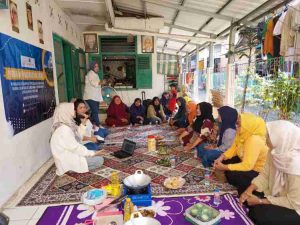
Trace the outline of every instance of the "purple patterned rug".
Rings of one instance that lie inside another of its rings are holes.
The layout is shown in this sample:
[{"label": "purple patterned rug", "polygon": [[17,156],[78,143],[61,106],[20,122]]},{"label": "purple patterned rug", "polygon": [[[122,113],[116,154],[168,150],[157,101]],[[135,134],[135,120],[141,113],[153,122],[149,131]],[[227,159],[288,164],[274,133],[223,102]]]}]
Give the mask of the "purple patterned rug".
[{"label": "purple patterned rug", "polygon": [[[109,184],[111,172],[116,171],[122,180],[137,170],[142,170],[152,178],[151,187],[153,196],[158,197],[167,197],[194,196],[200,194],[208,194],[213,193],[217,186],[222,193],[233,193],[236,189],[227,183],[222,183],[217,181],[213,175],[211,178],[210,185],[205,185],[204,173],[205,171],[199,159],[195,159],[192,154],[183,153],[179,142],[174,140],[173,130],[168,126],[154,126],[144,126],[131,128],[125,127],[110,129],[110,133],[106,140],[107,143],[115,143],[111,146],[105,146],[105,150],[102,150],[105,159],[102,167],[89,172],[80,174],[72,172],[69,172],[60,177],[55,174],[56,168],[54,164],[40,179],[18,204],[19,206],[30,205],[61,204],[73,204],[79,202],[82,194],[87,191],[94,188],[100,188],[105,185]],[[162,157],[155,152],[149,152],[146,147],[146,141],[147,135],[152,135],[155,134],[164,136],[165,145],[172,151],[172,154],[177,156],[176,167],[174,168],[157,165],[156,161]],[[111,153],[120,149],[123,141],[124,137],[131,139],[137,142],[138,146],[131,158],[119,159],[112,156]],[[164,188],[163,183],[166,178],[171,176],[179,176],[184,178],[186,182],[182,189],[172,190]]]},{"label": "purple patterned rug", "polygon": [[[253,225],[252,221],[246,216],[246,210],[239,205],[237,197],[230,194],[226,194],[221,197],[222,202],[217,208],[213,204],[213,196],[210,195],[191,197],[163,198],[153,198],[152,202],[152,206],[148,207],[155,211],[155,218],[163,225],[189,225],[190,223],[185,220],[183,214],[187,208],[198,202],[202,202],[211,206],[219,210],[222,216],[220,225]],[[60,225],[64,225],[85,224],[85,221],[91,220],[96,214],[92,207],[91,207],[82,204],[78,205],[56,206],[48,207],[39,221],[38,225],[51,225],[55,224]]]}]

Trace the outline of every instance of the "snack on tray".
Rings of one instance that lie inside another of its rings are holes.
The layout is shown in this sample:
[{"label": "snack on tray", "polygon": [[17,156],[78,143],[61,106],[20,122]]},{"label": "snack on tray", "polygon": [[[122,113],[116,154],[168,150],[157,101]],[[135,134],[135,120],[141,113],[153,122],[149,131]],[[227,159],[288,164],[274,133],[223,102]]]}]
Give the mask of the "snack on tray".
[{"label": "snack on tray", "polygon": [[157,152],[157,154],[161,155],[165,155],[169,154],[169,151],[167,147],[163,146],[159,146]]},{"label": "snack on tray", "polygon": [[[142,209],[138,211],[142,214],[143,217],[149,217],[154,218],[155,214],[156,213],[152,210],[148,209]],[[134,215],[135,218],[139,217],[137,216],[139,215]]]},{"label": "snack on tray", "polygon": [[164,139],[164,136],[160,135],[156,135],[155,139],[158,141]]},{"label": "snack on tray", "polygon": [[185,214],[185,218],[190,222],[194,224],[205,224],[209,225],[212,224],[216,224],[220,221],[221,217],[219,211],[203,203],[197,203],[186,210]]},{"label": "snack on tray", "polygon": [[182,187],[185,183],[185,179],[184,179],[181,177],[169,177],[171,178],[167,178],[164,182],[164,186],[170,189],[177,189],[182,188]]},{"label": "snack on tray", "polygon": [[156,164],[157,164],[161,166],[170,167],[171,167],[171,163],[169,158],[163,158],[158,160],[157,159]]}]

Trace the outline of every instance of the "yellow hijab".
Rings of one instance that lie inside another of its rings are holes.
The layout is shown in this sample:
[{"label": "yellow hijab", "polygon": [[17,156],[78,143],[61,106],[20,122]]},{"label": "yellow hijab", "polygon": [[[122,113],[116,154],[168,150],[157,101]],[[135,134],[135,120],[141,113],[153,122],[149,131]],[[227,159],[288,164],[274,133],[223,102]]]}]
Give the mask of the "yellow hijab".
[{"label": "yellow hijab", "polygon": [[241,115],[240,113],[241,126],[240,131],[241,132],[237,133],[236,142],[237,145],[243,144],[250,136],[255,135],[261,136],[264,140],[266,137],[266,126],[265,121],[261,118],[250,113],[242,113]]}]

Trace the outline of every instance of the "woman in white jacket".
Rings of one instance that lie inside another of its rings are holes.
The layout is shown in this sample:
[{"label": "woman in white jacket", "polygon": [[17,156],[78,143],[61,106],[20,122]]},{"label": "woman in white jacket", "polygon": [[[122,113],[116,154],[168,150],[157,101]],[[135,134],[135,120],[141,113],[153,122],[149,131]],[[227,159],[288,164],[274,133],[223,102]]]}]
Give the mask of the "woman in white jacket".
[{"label": "woman in white jacket", "polygon": [[83,173],[87,172],[92,169],[100,167],[103,163],[104,159],[100,156],[100,152],[89,151],[84,145],[80,144],[80,135],[78,131],[78,127],[75,123],[74,119],[75,115],[74,104],[72,103],[61,103],[56,107],[53,118],[54,120],[52,128],[52,134],[50,142],[51,150],[54,158],[55,164],[57,168],[56,173],[60,176],[69,171],[73,171],[79,173]]},{"label": "woman in white jacket", "polygon": [[101,85],[106,83],[105,79],[102,82],[99,78],[98,74],[99,70],[99,64],[93,60],[90,64],[89,72],[87,74],[85,78],[85,82],[84,95],[83,97],[89,106],[91,111],[91,119],[93,124],[99,127],[100,126],[99,115],[99,105],[103,100],[102,94],[101,91]]}]

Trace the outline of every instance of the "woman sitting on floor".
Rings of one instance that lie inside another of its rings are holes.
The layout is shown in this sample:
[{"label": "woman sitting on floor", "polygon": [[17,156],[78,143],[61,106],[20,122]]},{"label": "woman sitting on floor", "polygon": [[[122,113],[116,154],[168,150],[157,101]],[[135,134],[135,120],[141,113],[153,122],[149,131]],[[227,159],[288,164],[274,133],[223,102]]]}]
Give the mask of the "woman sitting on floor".
[{"label": "woman sitting on floor", "polygon": [[[192,127],[194,121],[195,121],[197,114],[197,104],[193,101],[190,100],[186,105],[187,122],[187,126]],[[187,128],[180,128],[176,130],[177,135],[178,135],[182,134],[186,129]]]},{"label": "woman sitting on floor", "polygon": [[162,99],[161,97],[160,101],[163,107],[164,112],[167,118],[170,118],[172,116],[172,112],[170,111],[168,107],[169,103],[169,94],[168,92],[164,92],[162,95]]},{"label": "woman sitting on floor", "polygon": [[177,86],[175,84],[171,84],[170,87],[169,100],[168,108],[172,114],[173,114],[176,108],[177,92]]},{"label": "woman sitting on floor", "polygon": [[221,171],[225,171],[225,175],[229,183],[237,187],[239,194],[243,193],[246,189],[251,183],[252,179],[256,177],[263,168],[265,163],[268,150],[266,143],[266,128],[264,120],[261,118],[249,113],[244,113],[239,116],[237,123],[237,133],[235,139],[234,144],[214,162],[214,168]]},{"label": "woman sitting on floor", "polygon": [[[267,143],[270,148],[265,166],[261,173],[251,181],[253,182],[241,196],[239,201],[242,203],[247,202],[248,206],[250,206],[249,216],[256,225],[300,225],[300,150],[300,128],[290,122],[281,120],[267,123],[267,128],[268,132],[267,139]],[[264,198],[259,198],[252,194],[254,191],[254,194],[264,196]],[[258,194],[256,191],[263,192]]]},{"label": "woman sitting on floor", "polygon": [[187,104],[187,114],[188,116],[187,117],[189,126],[190,124],[191,126],[196,118],[197,114],[197,104],[193,101],[189,101]]},{"label": "woman sitting on floor", "polygon": [[99,150],[100,146],[100,142],[103,142],[105,137],[108,135],[108,131],[106,128],[94,126],[88,118],[87,109],[85,103],[82,99],[77,99],[74,103],[75,110],[76,114],[76,119],[75,117],[76,124],[82,128],[80,125],[84,125],[83,127],[82,136],[82,144],[83,144],[90,150]]},{"label": "woman sitting on floor", "polygon": [[103,164],[104,160],[100,155],[101,151],[98,152],[90,151],[83,145],[81,143],[81,138],[78,132],[78,127],[75,123],[75,112],[73,103],[61,103],[56,107],[53,118],[52,135],[50,141],[51,149],[57,170],[56,169],[56,174],[60,176],[69,171],[73,171],[79,173],[83,173],[87,172],[92,169],[95,169],[99,167]]},{"label": "woman sitting on floor", "polygon": [[162,122],[166,122],[166,116],[164,112],[163,108],[158,97],[154,97],[151,104],[148,106],[147,113],[147,117],[150,123],[153,124],[161,124]]},{"label": "woman sitting on floor", "polygon": [[[215,121],[214,120],[212,113],[212,106],[210,103],[206,102],[202,102],[197,105],[196,112],[197,113],[196,118],[192,124],[179,135],[179,139],[183,144],[184,146],[189,145],[191,145],[198,139],[204,119],[205,120]],[[200,143],[199,141],[199,143],[195,145],[196,146]],[[188,149],[191,150],[191,149],[192,148]]]},{"label": "woman sitting on floor", "polygon": [[107,115],[106,124],[109,126],[115,127],[116,126],[125,126],[129,124],[129,110],[126,104],[123,103],[120,97],[116,95],[117,96],[114,96],[109,106],[107,111]]},{"label": "woman sitting on floor", "polygon": [[187,118],[186,107],[186,103],[183,97],[179,97],[177,100],[177,104],[179,108],[175,116],[171,119],[170,124],[172,126],[174,126],[178,128],[183,128],[187,127]]},{"label": "woman sitting on floor", "polygon": [[130,108],[130,121],[132,125],[139,124],[144,124],[144,120],[145,112],[144,106],[141,104],[141,100],[140,98],[136,98]]},{"label": "woman sitting on floor", "polygon": [[197,146],[198,155],[201,159],[204,167],[211,167],[215,160],[223,153],[229,148],[231,147],[234,141],[235,136],[236,132],[236,124],[238,116],[238,114],[237,110],[228,106],[224,106],[220,108],[219,107],[218,112],[219,114],[218,119],[221,124],[220,132],[219,135],[219,139],[217,145],[213,145],[203,144]]},{"label": "woman sitting on floor", "polygon": [[[202,143],[206,143],[208,141],[213,141],[211,137],[217,132],[215,131],[214,130],[215,126],[214,121],[214,119],[212,115],[212,105],[206,102],[203,102],[197,105],[197,118],[194,124],[194,125],[198,131],[199,128],[199,132],[193,140],[189,141],[189,143],[184,147],[184,151],[190,152],[191,150],[197,146]],[[214,140],[215,138],[216,140],[216,134],[215,136]]]}]

